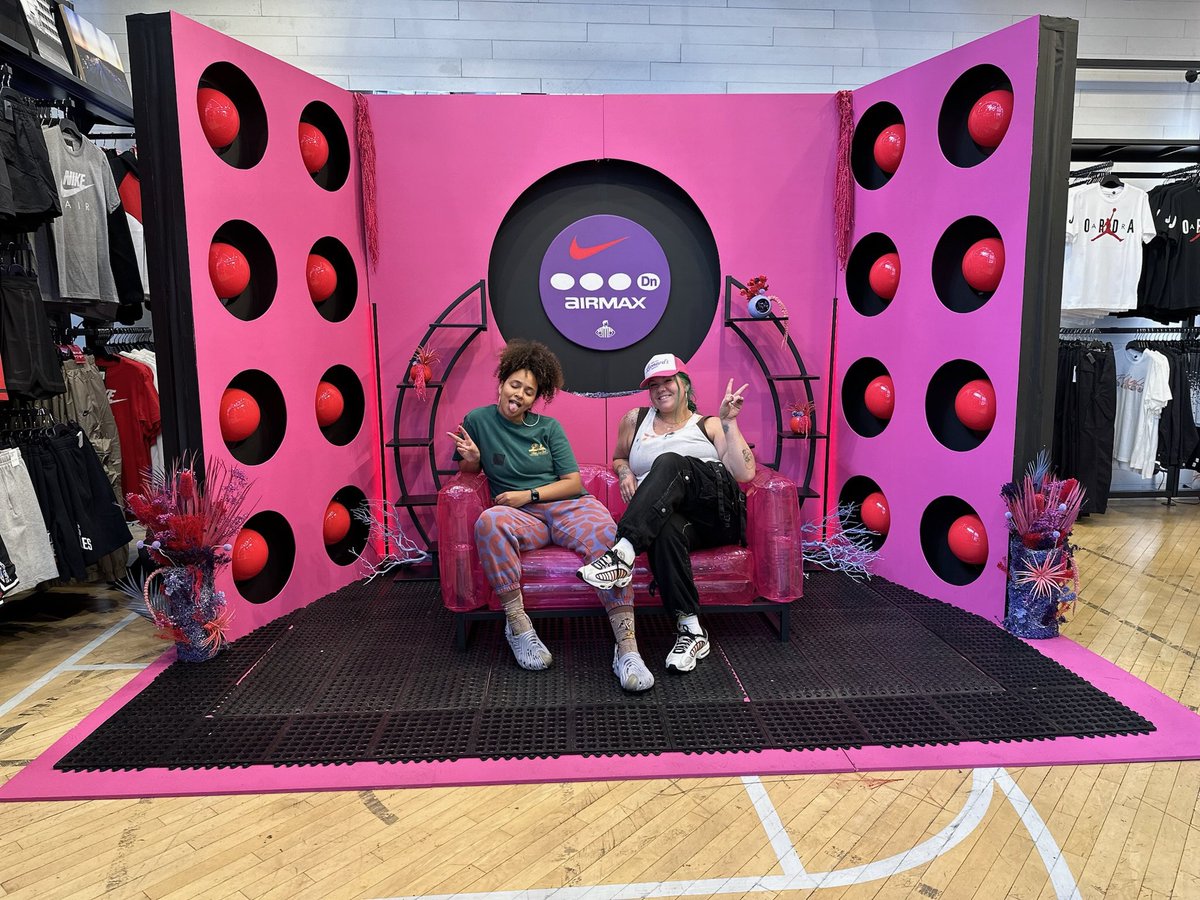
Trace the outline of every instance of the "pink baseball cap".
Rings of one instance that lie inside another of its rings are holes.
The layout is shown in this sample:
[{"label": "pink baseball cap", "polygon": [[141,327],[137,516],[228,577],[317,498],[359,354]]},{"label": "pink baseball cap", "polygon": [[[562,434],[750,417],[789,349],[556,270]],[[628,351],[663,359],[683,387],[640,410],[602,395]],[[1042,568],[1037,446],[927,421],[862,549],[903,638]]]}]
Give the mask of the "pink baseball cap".
[{"label": "pink baseball cap", "polygon": [[687,374],[687,370],[682,360],[671,354],[659,354],[652,357],[644,368],[644,378],[639,387],[645,388],[650,380],[656,378],[670,377],[680,373]]}]

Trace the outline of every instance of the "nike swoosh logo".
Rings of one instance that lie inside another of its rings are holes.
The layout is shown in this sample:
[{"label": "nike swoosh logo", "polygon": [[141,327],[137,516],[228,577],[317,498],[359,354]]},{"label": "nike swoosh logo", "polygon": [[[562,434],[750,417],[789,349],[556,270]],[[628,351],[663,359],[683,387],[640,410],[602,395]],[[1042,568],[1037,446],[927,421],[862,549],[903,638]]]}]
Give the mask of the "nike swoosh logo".
[{"label": "nike swoosh logo", "polygon": [[83,191],[88,190],[92,187],[91,184],[79,187],[71,188],[63,188],[62,194],[64,198],[73,196]]},{"label": "nike swoosh logo", "polygon": [[608,242],[588,247],[580,247],[577,242],[576,238],[573,237],[569,250],[569,254],[573,260],[584,260],[626,239],[626,237],[622,237]]}]

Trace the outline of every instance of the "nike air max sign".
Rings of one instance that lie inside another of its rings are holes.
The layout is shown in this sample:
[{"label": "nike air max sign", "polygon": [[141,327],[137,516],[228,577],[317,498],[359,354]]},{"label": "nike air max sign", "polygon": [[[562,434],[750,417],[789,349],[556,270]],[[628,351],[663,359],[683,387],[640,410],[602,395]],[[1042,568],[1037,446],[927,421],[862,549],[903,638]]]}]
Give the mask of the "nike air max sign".
[{"label": "nike air max sign", "polygon": [[597,215],[584,218],[568,226],[551,242],[543,258],[539,276],[539,291],[545,312],[557,330],[570,341],[591,349],[614,350],[632,345],[650,333],[664,315],[670,292],[670,276],[665,251],[647,229],[630,219],[614,215]]}]

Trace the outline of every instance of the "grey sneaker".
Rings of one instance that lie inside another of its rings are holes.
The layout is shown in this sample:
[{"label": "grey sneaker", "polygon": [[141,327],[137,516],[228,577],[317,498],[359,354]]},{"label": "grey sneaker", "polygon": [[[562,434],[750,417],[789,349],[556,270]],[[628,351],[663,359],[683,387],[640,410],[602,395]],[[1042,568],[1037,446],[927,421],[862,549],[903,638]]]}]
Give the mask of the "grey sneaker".
[{"label": "grey sneaker", "polygon": [[504,632],[511,649],[518,664],[521,668],[532,671],[538,671],[548,669],[552,662],[552,656],[533,628],[519,635],[514,635],[508,622],[506,622]]},{"label": "grey sneaker", "polygon": [[638,652],[631,652],[623,655],[619,654],[618,648],[614,647],[613,670],[623,689],[629,692],[640,692],[648,690],[654,686],[654,678]]},{"label": "grey sneaker", "polygon": [[624,588],[632,581],[632,568],[622,560],[616,552],[610,549],[594,561],[579,568],[576,573],[578,577],[593,587],[600,589]]},{"label": "grey sneaker", "polygon": [[686,630],[679,630],[676,641],[666,660],[666,668],[680,672],[689,672],[695,668],[698,660],[702,659],[709,654],[711,647],[706,631],[702,629],[699,635]]}]

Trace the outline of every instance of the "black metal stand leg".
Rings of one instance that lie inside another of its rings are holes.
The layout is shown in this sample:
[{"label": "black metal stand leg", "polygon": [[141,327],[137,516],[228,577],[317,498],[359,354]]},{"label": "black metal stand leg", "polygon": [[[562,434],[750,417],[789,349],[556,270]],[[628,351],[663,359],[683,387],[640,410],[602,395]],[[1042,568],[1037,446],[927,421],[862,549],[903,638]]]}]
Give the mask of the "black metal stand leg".
[{"label": "black metal stand leg", "polygon": [[465,651],[468,645],[472,623],[465,614],[460,613],[455,615],[455,626],[456,646],[459,651]]},{"label": "black metal stand leg", "polygon": [[789,641],[790,633],[790,604],[786,604],[781,607],[779,611],[779,641],[785,643]]}]

